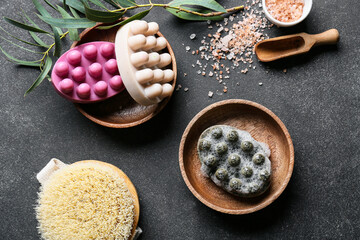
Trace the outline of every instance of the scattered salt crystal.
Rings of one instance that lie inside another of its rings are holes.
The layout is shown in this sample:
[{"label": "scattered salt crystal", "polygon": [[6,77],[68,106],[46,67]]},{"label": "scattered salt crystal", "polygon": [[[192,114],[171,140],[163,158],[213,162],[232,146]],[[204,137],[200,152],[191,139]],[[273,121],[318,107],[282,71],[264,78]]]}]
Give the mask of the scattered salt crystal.
[{"label": "scattered salt crystal", "polygon": [[[252,65],[254,54],[254,46],[259,42],[268,38],[268,35],[264,33],[264,29],[270,28],[272,25],[264,16],[262,10],[258,11],[256,8],[260,7],[261,0],[248,0],[246,7],[247,11],[242,11],[240,15],[233,14],[224,19],[223,23],[207,21],[207,28],[216,28],[216,33],[209,33],[202,37],[201,44],[198,48],[199,53],[199,57],[196,63],[200,68],[196,73],[205,76],[213,77],[221,84],[226,84],[226,79],[229,79],[230,69],[245,74],[250,70],[256,69],[256,67]],[[212,71],[207,70],[207,63]],[[242,69],[235,70],[243,65]],[[289,0],[281,0],[285,2]],[[222,90],[219,94],[223,94]]]},{"label": "scattered salt crystal", "polygon": [[214,93],[211,91],[209,91],[208,95],[211,99],[212,98]]},{"label": "scattered salt crystal", "polygon": [[192,40],[196,38],[196,34],[194,33],[190,35],[190,39]]},{"label": "scattered salt crystal", "polygon": [[231,53],[226,56],[228,60],[233,60],[231,59],[235,56],[233,55],[235,54]]},{"label": "scattered salt crystal", "polygon": [[187,92],[189,89],[190,88],[184,88],[184,92]]},{"label": "scattered salt crystal", "polygon": [[207,20],[207,24],[209,24],[210,26],[211,22],[210,20],[209,20]]},{"label": "scattered salt crystal", "polygon": [[187,51],[191,50],[190,49],[190,46],[186,46],[185,49]]},{"label": "scattered salt crystal", "polygon": [[176,89],[176,91],[179,91],[182,87],[183,86],[179,84]]},{"label": "scattered salt crystal", "polygon": [[261,82],[259,82],[259,86],[262,86],[264,84]]}]

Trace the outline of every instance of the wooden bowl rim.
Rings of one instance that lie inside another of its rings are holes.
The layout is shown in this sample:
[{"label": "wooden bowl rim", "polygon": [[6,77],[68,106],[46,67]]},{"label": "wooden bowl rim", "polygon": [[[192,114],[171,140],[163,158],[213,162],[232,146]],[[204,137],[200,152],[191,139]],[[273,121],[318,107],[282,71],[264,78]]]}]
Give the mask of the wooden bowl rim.
[{"label": "wooden bowl rim", "polygon": [[133,227],[129,239],[133,239],[134,238],[136,229],[139,221],[140,213],[140,205],[138,195],[135,187],[128,176],[120,169],[114,165],[109,163],[97,160],[83,160],[73,163],[74,164],[81,164],[88,163],[100,165],[104,165],[110,168],[116,172],[119,176],[121,178],[123,178],[133,198],[134,202],[134,218]]},{"label": "wooden bowl rim", "polygon": [[[88,113],[82,108],[80,104],[74,103],[75,106],[80,113],[90,120],[100,125],[111,128],[128,128],[136,126],[141,124],[151,119],[159,113],[167,104],[172,96],[174,92],[169,96],[158,103],[158,107],[151,113],[143,118],[136,121],[131,122],[127,123],[113,123],[104,121]],[[172,86],[175,89],[177,77],[177,65],[175,55],[173,50],[168,40],[167,42],[167,49],[171,57],[172,61],[172,68],[174,72],[174,77]],[[106,24],[102,23],[97,23],[94,27],[88,28],[82,31],[79,35],[80,39],[81,39],[88,33],[97,27]],[[76,47],[80,40],[78,41],[74,41],[69,49]],[[159,30],[156,34],[163,37],[167,40]]]},{"label": "wooden bowl rim", "polygon": [[[294,163],[294,149],[292,140],[288,131],[284,124],[272,111],[265,107],[257,103],[248,100],[238,99],[230,99],[228,100],[224,100],[210,105],[202,110],[197,114],[194,117],[189,123],[185,130],[181,139],[179,150],[179,163],[182,176],[187,186],[194,196],[204,204],[212,209],[226,214],[239,215],[252,213],[264,208],[269,205],[277,199],[285,189],[289,182],[293,171]],[[209,111],[229,104],[235,104],[248,105],[256,108],[264,112],[272,118],[278,124],[285,136],[289,147],[290,157],[289,162],[289,166],[288,171],[284,180],[281,186],[264,202],[253,207],[245,209],[237,209],[235,210],[217,206],[203,198],[201,194],[198,193],[192,185],[188,178],[184,165],[183,153],[186,140],[189,133],[193,126],[203,115]]]}]

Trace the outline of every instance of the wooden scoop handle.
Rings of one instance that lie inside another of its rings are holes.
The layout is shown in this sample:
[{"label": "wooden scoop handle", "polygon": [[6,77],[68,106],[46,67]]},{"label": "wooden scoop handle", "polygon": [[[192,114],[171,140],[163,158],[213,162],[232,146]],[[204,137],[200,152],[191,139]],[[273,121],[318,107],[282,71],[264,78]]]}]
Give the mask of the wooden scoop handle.
[{"label": "wooden scoop handle", "polygon": [[329,30],[319,34],[311,35],[314,39],[316,41],[314,45],[316,46],[323,45],[336,44],[339,40],[339,34],[338,30],[334,29],[331,29]]}]

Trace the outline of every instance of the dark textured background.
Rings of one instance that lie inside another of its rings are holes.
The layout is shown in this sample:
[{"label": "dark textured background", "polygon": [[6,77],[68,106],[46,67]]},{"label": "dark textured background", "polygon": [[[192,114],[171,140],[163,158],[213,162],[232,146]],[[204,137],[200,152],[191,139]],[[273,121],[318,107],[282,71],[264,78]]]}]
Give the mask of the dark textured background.
[{"label": "dark textured background", "polygon": [[[160,114],[150,121],[137,127],[121,130],[104,128],[93,123],[81,115],[72,104],[55,93],[51,85],[46,81],[34,92],[24,99],[23,94],[38,74],[37,70],[15,66],[1,55],[0,134],[1,138],[0,149],[0,239],[38,239],[34,210],[39,184],[34,176],[54,156],[68,163],[86,159],[97,159],[111,163],[119,167],[131,178],[139,193],[141,208],[140,225],[144,231],[142,239],[359,239],[360,158],[359,133],[360,109],[360,72],[359,68],[360,40],[359,16],[360,2],[356,0],[338,0],[334,1],[316,0],[309,16],[302,24],[290,29],[279,29],[275,27],[269,31],[271,36],[304,31],[311,33],[317,33],[336,27],[342,36],[338,46],[320,47],[306,55],[266,65],[254,61],[257,68],[246,75],[234,74],[226,81],[229,88],[228,93],[207,98],[208,91],[223,90],[214,78],[205,78],[196,74],[191,65],[197,58],[184,50],[186,45],[193,47],[199,46],[200,38],[210,32],[206,23],[193,23],[181,21],[160,9],[153,10],[145,19],[159,21],[161,31],[168,39],[176,54],[179,72],[178,82],[184,88],[175,93],[168,105]],[[196,199],[187,188],[181,176],[178,164],[178,147],[183,132],[189,121],[203,108],[219,100],[239,98],[255,101],[269,108],[284,122],[292,137],[295,149],[295,165],[293,175],[284,193],[271,205],[256,213],[243,216],[224,215],[211,210]],[[30,1],[14,0],[0,3],[0,15],[19,19],[20,7],[30,14],[34,9]],[[238,5],[243,1],[220,1],[228,7]],[[2,40],[3,47],[14,54],[18,51]],[[26,32],[15,30],[5,25],[19,36],[27,36]],[[189,35],[195,32],[199,36],[192,42]],[[182,90],[188,86],[188,93]]]}]

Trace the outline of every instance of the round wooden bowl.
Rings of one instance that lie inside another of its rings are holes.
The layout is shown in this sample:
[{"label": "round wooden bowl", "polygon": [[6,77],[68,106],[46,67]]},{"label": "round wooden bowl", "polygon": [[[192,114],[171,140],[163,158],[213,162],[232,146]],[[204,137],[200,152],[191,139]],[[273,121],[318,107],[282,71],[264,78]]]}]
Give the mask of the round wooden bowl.
[{"label": "round wooden bowl", "polygon": [[[184,180],[190,190],[202,203],[211,208],[222,213],[238,215],[251,213],[259,210],[271,204],[283,192],[289,181],[292,174],[294,163],[294,150],[291,138],[285,126],[277,116],[268,109],[261,105],[250,101],[234,99],[223,101],[210,105],[197,114],[188,125],[182,137],[179,150],[179,160],[181,172]],[[269,145],[271,152],[270,160],[272,165],[271,183],[269,189],[260,196],[252,198],[243,198],[230,194],[213,183],[211,179],[203,176],[200,170],[201,164],[197,152],[197,142],[202,132],[209,127],[218,124],[229,125],[248,132],[258,141],[263,142]]]},{"label": "round wooden bowl", "polygon": [[[137,103],[129,94],[125,88],[125,90],[113,97],[101,102],[88,104],[83,104],[75,103],[76,108],[86,117],[92,121],[105,127],[118,128],[127,128],[136,126],[149,120],[159,113],[166,105],[170,99],[171,95],[163,100],[159,103],[148,106],[143,106]],[[108,30],[100,30],[95,28],[103,24],[97,24],[96,26],[84,30],[80,35],[80,40],[73,43],[70,48],[73,48],[84,43],[96,41],[103,41],[114,42],[118,28],[112,28]],[[174,53],[169,43],[164,51],[167,52],[171,55],[172,61],[172,68],[174,72],[174,79],[172,83],[173,88],[175,89],[177,73],[177,66]],[[158,36],[164,37],[159,31]]]},{"label": "round wooden bowl", "polygon": [[134,219],[132,231],[131,235],[129,239],[133,239],[135,235],[135,231],[137,227],[139,221],[140,211],[140,206],[138,196],[135,187],[131,181],[125,173],[115,166],[111,164],[105,162],[94,160],[84,160],[82,161],[76,162],[73,164],[77,164],[90,163],[94,165],[99,165],[99,167],[105,166],[110,168],[116,173],[117,173],[120,178],[124,179],[125,183],[127,186],[133,198],[134,202]]}]

